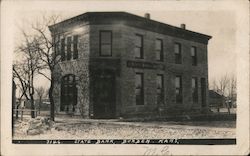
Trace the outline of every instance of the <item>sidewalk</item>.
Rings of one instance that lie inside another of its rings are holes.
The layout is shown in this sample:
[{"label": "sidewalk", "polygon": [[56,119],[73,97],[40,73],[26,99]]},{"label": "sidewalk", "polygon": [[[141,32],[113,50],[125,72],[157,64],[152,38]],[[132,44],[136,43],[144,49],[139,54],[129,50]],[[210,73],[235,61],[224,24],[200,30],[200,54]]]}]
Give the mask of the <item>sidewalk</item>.
[{"label": "sidewalk", "polygon": [[[216,124],[210,127],[211,123],[195,123],[198,125],[196,126],[191,123],[169,122],[123,122],[115,120],[104,120],[82,119],[68,119],[56,118],[56,123],[51,130],[46,131],[42,134],[36,135],[27,135],[25,127],[22,126],[22,123],[17,123],[15,132],[14,139],[63,139],[153,139],[166,138],[171,139],[182,138],[186,139],[191,138],[234,138],[236,135],[236,129],[227,127],[216,127],[215,128]],[[236,124],[231,122],[229,125]]]},{"label": "sidewalk", "polygon": [[221,130],[234,131],[235,126],[235,122],[226,122],[228,123],[226,126],[225,121],[214,121],[210,122],[206,121],[202,122],[195,122],[187,121],[177,122],[171,121],[161,122],[157,121],[143,122],[130,122],[122,121],[119,119],[83,119],[63,118],[56,118],[55,122],[56,121],[58,125],[63,125],[80,124],[99,125],[103,125],[122,126],[135,127],[154,128],[163,128],[182,129],[194,129],[198,128],[201,129],[205,129],[212,128],[212,129],[220,131]]}]

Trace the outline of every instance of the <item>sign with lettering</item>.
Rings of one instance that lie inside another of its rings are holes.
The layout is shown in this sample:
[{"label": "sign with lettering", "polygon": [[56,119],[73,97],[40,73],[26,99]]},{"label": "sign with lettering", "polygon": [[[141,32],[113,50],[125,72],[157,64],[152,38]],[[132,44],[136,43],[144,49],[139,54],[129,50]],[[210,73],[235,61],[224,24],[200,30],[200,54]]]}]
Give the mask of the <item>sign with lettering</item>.
[{"label": "sign with lettering", "polygon": [[158,69],[163,70],[165,69],[165,65],[157,63],[147,62],[131,61],[127,61],[127,67],[135,68],[150,69]]}]

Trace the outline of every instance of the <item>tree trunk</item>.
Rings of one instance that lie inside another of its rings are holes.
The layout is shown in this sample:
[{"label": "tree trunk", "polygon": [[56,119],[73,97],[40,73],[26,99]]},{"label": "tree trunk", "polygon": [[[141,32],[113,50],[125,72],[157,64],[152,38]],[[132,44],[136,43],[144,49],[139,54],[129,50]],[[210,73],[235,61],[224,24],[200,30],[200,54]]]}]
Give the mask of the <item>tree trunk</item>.
[{"label": "tree trunk", "polygon": [[38,112],[40,116],[40,112],[42,100],[40,97],[38,108]]},{"label": "tree trunk", "polygon": [[31,118],[35,118],[35,110],[34,112],[35,109],[33,96],[32,95],[30,99],[31,109]]},{"label": "tree trunk", "polygon": [[16,119],[18,119],[18,112],[19,104],[17,104],[16,109]]},{"label": "tree trunk", "polygon": [[53,92],[54,86],[53,77],[51,80],[51,84],[49,89],[49,93],[50,105],[50,117],[52,121],[55,121],[55,114],[54,116],[55,110],[54,105]]},{"label": "tree trunk", "polygon": [[226,104],[227,105],[228,113],[229,115],[230,113],[230,106],[228,101]]}]

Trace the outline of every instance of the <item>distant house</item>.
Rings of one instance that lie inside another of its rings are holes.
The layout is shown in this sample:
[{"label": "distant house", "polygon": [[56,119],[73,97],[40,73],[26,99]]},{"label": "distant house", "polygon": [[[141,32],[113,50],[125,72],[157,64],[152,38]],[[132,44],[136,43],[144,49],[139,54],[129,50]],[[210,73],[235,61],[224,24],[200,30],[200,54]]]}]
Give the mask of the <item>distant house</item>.
[{"label": "distant house", "polygon": [[223,100],[224,100],[223,96],[218,93],[217,92],[213,90],[209,90],[209,104],[210,108],[213,107],[219,108],[223,107],[223,102],[224,104]]},{"label": "distant house", "polygon": [[[49,99],[41,99],[41,104],[39,99],[35,99],[34,101],[35,109],[39,110],[39,106],[40,108],[40,110],[44,110],[45,111],[50,109],[50,104]],[[30,102],[26,100],[24,102],[23,108],[30,109],[31,107]],[[39,104],[40,102],[40,106]]]}]

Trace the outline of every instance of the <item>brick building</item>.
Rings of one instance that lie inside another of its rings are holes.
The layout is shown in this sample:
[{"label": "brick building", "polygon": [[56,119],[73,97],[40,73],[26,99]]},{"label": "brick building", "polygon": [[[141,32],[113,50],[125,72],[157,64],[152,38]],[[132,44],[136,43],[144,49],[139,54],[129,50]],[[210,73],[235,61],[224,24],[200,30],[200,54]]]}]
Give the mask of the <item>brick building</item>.
[{"label": "brick building", "polygon": [[210,36],[187,30],[183,23],[180,28],[152,20],[151,21],[149,13],[142,17],[124,12],[88,12],[83,14],[61,22],[49,27],[55,43],[55,53],[60,53],[61,61],[53,75],[56,82],[54,94],[57,113],[63,113],[80,114],[85,118],[109,118],[139,116],[169,115],[187,113],[197,113],[208,109],[208,77],[207,46]]}]

